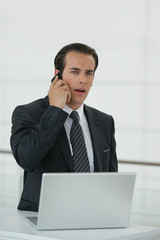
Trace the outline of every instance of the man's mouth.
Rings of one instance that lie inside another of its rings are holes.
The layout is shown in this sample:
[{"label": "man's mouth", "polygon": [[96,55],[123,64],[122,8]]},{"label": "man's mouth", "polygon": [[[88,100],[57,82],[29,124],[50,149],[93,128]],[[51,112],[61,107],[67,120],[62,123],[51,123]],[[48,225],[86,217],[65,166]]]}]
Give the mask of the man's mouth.
[{"label": "man's mouth", "polygon": [[75,91],[81,93],[85,92],[85,90],[83,89],[75,89]]}]

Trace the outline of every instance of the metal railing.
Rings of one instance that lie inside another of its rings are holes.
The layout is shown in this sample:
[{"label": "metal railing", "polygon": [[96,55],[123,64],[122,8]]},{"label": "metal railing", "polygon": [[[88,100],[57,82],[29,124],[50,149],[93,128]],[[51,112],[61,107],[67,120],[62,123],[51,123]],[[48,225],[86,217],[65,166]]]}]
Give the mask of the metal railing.
[{"label": "metal railing", "polygon": [[[160,167],[160,162],[155,162],[143,161],[129,160],[124,160],[120,159],[119,158],[118,163],[125,164],[141,165],[146,166],[156,166]],[[11,154],[13,153],[9,150],[0,149],[0,154]]]},{"label": "metal railing", "polygon": [[155,162],[143,161],[129,160],[118,160],[118,163],[125,164],[141,165],[146,166],[159,166],[160,168],[160,163],[159,162]]},{"label": "metal railing", "polygon": [[0,149],[0,154],[11,154],[13,153],[9,150],[6,150]]}]

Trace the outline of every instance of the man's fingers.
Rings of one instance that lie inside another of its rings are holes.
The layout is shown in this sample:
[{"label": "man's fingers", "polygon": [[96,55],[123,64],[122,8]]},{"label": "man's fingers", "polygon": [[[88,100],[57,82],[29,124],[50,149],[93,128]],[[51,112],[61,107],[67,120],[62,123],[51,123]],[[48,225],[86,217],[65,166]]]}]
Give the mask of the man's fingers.
[{"label": "man's fingers", "polygon": [[59,80],[57,75],[54,80],[54,81],[50,84],[54,86],[57,82]]},{"label": "man's fingers", "polygon": [[67,87],[68,89],[68,83],[63,80],[59,80],[55,83],[54,87],[55,85],[55,88],[57,88],[61,87],[66,88]]},{"label": "man's fingers", "polygon": [[50,86],[50,88],[48,92],[49,99],[50,105],[52,105],[63,109],[66,104],[66,103],[70,102],[71,96],[70,88],[69,87],[68,83],[63,80],[58,80],[58,78],[57,76]]}]

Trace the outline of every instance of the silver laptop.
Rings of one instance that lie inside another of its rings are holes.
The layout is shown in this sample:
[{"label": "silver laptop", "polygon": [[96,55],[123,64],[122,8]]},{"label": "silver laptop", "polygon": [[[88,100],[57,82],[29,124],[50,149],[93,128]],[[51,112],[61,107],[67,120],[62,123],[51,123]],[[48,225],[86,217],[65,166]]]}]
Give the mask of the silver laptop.
[{"label": "silver laptop", "polygon": [[44,230],[71,229],[82,229],[105,228],[118,228],[127,227],[129,223],[131,207],[136,175],[135,173],[47,173],[43,174],[39,208],[38,217],[30,217],[26,218],[35,226],[37,230]]}]

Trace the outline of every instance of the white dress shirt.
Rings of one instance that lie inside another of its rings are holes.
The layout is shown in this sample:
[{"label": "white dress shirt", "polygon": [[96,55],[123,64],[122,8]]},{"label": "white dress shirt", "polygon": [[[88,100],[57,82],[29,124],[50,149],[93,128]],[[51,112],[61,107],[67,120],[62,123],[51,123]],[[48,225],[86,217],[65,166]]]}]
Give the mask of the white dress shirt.
[{"label": "white dress shirt", "polygon": [[[90,171],[93,172],[94,172],[94,164],[93,149],[91,137],[89,128],[88,123],[83,110],[84,108],[84,104],[82,104],[76,111],[78,112],[80,119],[79,123],[80,123],[81,126],[83,131],[84,137],[85,142],[88,156],[90,167]],[[70,140],[70,132],[73,120],[72,119],[70,116],[68,116],[64,124],[65,129],[67,134],[68,139],[71,151],[71,154],[73,154],[72,147]],[[70,115],[73,110],[69,107],[66,105],[63,110],[69,114]]]}]

